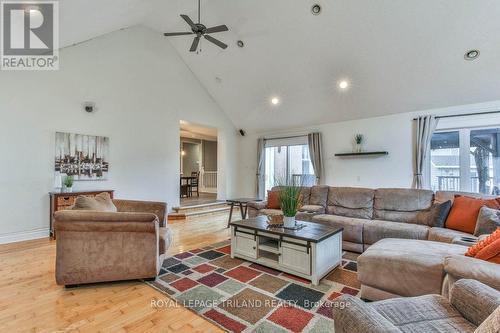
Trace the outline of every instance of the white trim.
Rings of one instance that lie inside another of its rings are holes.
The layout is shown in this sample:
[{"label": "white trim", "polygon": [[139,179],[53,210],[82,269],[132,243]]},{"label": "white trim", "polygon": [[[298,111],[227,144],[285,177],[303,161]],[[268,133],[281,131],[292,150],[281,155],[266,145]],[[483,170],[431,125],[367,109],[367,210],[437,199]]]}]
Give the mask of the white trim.
[{"label": "white trim", "polygon": [[4,244],[17,242],[36,239],[45,238],[49,238],[49,231],[48,227],[43,229],[38,229],[27,231],[17,232],[4,234],[0,234],[0,244]]}]

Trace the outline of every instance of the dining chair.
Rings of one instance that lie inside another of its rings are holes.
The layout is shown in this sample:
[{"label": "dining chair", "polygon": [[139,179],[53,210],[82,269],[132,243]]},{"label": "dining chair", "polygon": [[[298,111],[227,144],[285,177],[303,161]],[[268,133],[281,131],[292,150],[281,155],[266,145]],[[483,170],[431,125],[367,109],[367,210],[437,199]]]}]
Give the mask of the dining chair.
[{"label": "dining chair", "polygon": [[199,196],[199,180],[200,172],[198,171],[194,171],[192,172],[191,173],[191,177],[195,177],[190,179],[189,188],[189,192],[191,197],[192,196],[195,189],[196,193],[198,198]]}]

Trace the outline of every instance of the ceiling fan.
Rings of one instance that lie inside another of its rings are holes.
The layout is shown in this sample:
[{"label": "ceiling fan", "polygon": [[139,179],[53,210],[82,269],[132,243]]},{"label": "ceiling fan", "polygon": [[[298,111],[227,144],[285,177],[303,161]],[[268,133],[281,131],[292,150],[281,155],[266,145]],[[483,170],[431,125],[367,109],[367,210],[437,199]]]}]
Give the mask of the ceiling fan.
[{"label": "ceiling fan", "polygon": [[227,49],[228,45],[213,37],[207,34],[227,31],[230,29],[225,25],[221,25],[209,28],[208,28],[200,22],[200,13],[201,11],[200,0],[198,0],[198,23],[194,23],[187,15],[182,14],[180,15],[187,23],[190,27],[192,31],[190,32],[182,32],[164,33],[164,36],[173,36],[190,35],[194,34],[196,35],[190,48],[190,52],[194,52],[197,50],[201,37],[203,37],[207,40],[223,49]]}]

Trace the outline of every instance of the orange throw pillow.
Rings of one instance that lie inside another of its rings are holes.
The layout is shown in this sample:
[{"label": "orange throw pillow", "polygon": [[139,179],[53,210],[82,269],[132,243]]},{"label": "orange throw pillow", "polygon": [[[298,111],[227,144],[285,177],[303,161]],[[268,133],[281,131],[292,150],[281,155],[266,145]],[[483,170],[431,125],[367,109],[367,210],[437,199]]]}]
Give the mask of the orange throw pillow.
[{"label": "orange throw pillow", "polygon": [[277,191],[268,191],[268,195],[267,208],[270,209],[280,209],[279,194],[279,192]]},{"label": "orange throw pillow", "polygon": [[482,206],[486,206],[495,209],[500,209],[500,202],[495,199],[490,199],[488,200],[456,195],[450,212],[446,221],[446,228],[473,234],[474,232],[479,212]]},{"label": "orange throw pillow", "polygon": [[496,228],[498,229],[485,239],[470,247],[469,248],[465,255],[470,257],[474,257],[485,248],[491,244],[498,240],[500,240],[500,228]]},{"label": "orange throw pillow", "polygon": [[497,239],[493,242],[485,247],[476,254],[475,258],[487,261],[496,263],[500,263],[500,238],[498,239]]}]

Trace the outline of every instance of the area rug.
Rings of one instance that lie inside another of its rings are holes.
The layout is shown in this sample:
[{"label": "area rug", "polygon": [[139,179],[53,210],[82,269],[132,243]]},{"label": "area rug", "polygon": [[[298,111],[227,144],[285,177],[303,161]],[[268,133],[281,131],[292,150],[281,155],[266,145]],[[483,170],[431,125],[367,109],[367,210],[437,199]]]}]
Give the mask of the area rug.
[{"label": "area rug", "polygon": [[307,280],[253,263],[230,257],[230,240],[181,253],[165,259],[160,273],[156,280],[146,283],[172,298],[177,304],[188,308],[227,331],[232,332],[260,332],[264,333],[293,332],[328,332],[333,330],[332,309],[340,304],[333,301],[342,294],[358,296],[360,284],[357,278],[357,255],[352,253],[344,253],[341,265],[324,278],[318,286],[314,286]]}]

